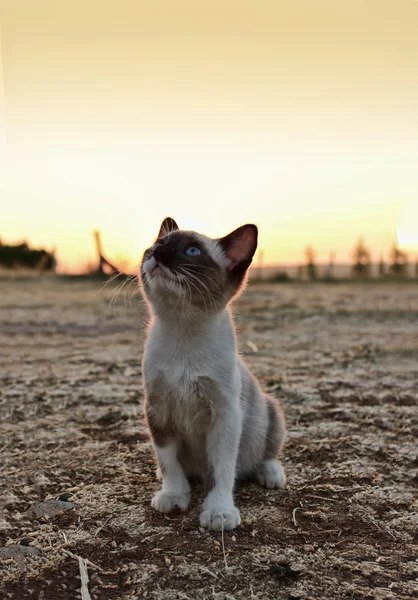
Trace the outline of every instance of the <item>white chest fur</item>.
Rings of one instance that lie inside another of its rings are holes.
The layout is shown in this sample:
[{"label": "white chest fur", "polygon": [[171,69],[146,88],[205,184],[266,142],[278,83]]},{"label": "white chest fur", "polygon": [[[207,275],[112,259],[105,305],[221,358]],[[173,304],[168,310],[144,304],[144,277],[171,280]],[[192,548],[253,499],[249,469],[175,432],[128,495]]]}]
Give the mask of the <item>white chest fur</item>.
[{"label": "white chest fur", "polygon": [[182,397],[186,397],[190,388],[199,376],[205,376],[215,380],[221,384],[233,376],[236,363],[236,348],[235,335],[228,311],[197,328],[194,324],[191,332],[186,323],[163,323],[157,320],[152,323],[146,345],[144,359],[144,375],[147,383],[162,375],[172,389],[176,389]]}]

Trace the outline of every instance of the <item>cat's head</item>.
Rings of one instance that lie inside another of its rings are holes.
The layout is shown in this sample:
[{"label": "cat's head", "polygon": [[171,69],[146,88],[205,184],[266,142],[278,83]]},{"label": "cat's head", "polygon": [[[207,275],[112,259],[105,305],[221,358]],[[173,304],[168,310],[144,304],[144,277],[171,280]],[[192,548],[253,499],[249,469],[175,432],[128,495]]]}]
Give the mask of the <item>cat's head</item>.
[{"label": "cat's head", "polygon": [[230,300],[235,297],[244,286],[247,270],[251,263],[257,247],[258,228],[252,224],[243,225],[225,237],[213,239],[193,231],[180,230],[176,222],[171,218],[166,218],[162,223],[159,233],[153,246],[145,251],[140,270],[142,286],[146,296],[155,309],[162,310],[171,308],[181,310],[188,309],[209,312],[217,312],[223,309]]}]

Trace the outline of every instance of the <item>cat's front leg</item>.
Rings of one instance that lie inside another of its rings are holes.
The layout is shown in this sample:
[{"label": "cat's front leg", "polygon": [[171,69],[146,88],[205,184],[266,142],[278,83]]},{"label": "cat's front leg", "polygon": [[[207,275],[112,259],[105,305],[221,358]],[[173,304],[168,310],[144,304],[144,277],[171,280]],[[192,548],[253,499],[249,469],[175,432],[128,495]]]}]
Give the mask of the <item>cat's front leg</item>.
[{"label": "cat's front leg", "polygon": [[200,516],[200,525],[214,530],[231,530],[240,524],[240,514],[234,503],[233,496],[233,491],[236,473],[236,463],[242,423],[242,418],[235,401],[231,400],[231,405],[219,412],[213,426],[207,435],[207,441],[206,448],[209,470],[207,485],[208,492],[203,504]]},{"label": "cat's front leg", "polygon": [[177,457],[178,449],[178,443],[174,438],[170,438],[164,446],[160,446],[155,443],[155,448],[162,478],[162,487],[154,496],[151,503],[154,509],[164,513],[168,513],[178,508],[183,511],[187,509],[190,502],[190,488],[189,484]]},{"label": "cat's front leg", "polygon": [[158,416],[158,404],[155,398],[151,393],[146,400],[145,409],[145,414],[147,423],[152,439],[158,463],[157,476],[162,482],[161,490],[155,494],[151,504],[158,512],[168,513],[178,508],[183,511],[187,510],[190,500],[190,486],[178,459],[178,442],[174,431],[166,426],[160,420]]}]

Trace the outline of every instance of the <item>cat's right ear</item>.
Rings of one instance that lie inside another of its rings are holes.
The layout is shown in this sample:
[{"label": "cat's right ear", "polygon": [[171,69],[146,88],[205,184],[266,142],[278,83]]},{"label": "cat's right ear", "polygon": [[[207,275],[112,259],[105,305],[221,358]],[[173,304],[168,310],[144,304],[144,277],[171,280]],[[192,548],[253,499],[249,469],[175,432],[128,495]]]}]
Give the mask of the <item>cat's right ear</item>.
[{"label": "cat's right ear", "polygon": [[166,217],[163,221],[161,225],[159,233],[157,237],[157,239],[161,237],[163,237],[169,234],[170,232],[178,230],[179,228],[175,220],[170,217]]}]

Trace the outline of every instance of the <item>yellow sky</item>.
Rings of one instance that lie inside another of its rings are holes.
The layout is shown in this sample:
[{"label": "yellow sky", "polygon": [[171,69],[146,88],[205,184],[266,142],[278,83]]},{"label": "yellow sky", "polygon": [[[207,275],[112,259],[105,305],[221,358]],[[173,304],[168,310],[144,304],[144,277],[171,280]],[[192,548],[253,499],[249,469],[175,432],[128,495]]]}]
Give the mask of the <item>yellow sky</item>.
[{"label": "yellow sky", "polygon": [[221,235],[249,220],[259,224],[260,242],[266,263],[291,263],[303,258],[304,247],[310,243],[317,251],[318,259],[327,260],[330,250],[335,250],[339,261],[347,260],[357,238],[362,235],[378,257],[395,239],[397,228],[406,229],[409,250],[418,252],[413,240],[418,233],[418,101],[418,2],[411,0],[317,0],[230,2],[126,1],[0,0],[0,26],[3,72],[0,67],[0,238],[9,242],[24,238],[36,245],[57,247],[61,268],[74,270],[94,259],[92,229],[101,228],[106,253],[115,261],[123,257],[134,264],[158,231],[159,221],[166,215],[174,216],[181,226],[195,228],[210,235]]}]

